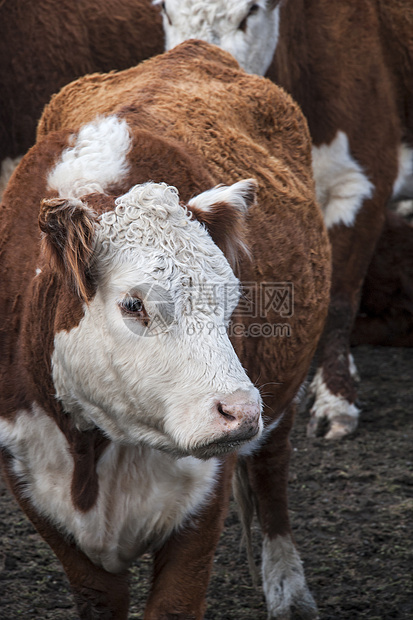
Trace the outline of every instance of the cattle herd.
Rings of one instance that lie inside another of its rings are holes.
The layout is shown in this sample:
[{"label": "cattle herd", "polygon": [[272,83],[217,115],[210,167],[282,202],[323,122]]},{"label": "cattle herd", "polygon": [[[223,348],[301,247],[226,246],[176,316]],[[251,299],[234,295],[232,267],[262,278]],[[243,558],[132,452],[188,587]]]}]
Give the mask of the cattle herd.
[{"label": "cattle herd", "polygon": [[[262,581],[269,619],[314,618],[318,615],[291,532],[287,503],[289,439],[296,408],[307,389],[312,398],[307,434],[335,441],[354,432],[360,415],[350,343],[413,346],[413,227],[388,206],[395,200],[413,198],[413,12],[410,0],[343,0],[337,4],[326,0],[37,0],[6,0],[0,4],[0,149],[2,202],[0,213],[0,443],[4,477],[21,507],[60,560],[70,582],[80,619],[126,619],[129,613],[128,566],[143,553],[153,553],[153,577],[144,617],[148,620],[201,620],[214,554],[228,507],[232,484],[249,549],[251,520],[256,513],[262,533]],[[317,367],[310,386],[306,381],[313,358]]]}]

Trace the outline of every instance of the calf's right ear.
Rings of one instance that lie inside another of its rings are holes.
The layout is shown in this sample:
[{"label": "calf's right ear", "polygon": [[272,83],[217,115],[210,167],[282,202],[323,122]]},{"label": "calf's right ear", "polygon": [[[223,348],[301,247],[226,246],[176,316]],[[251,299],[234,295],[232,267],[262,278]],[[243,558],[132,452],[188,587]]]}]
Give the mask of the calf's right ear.
[{"label": "calf's right ear", "polygon": [[226,256],[232,267],[236,268],[240,257],[243,255],[250,256],[246,240],[246,234],[245,217],[249,208],[255,203],[258,189],[258,182],[251,178],[239,181],[229,186],[219,185],[192,198],[188,203],[188,207],[194,217],[206,227],[214,241]]},{"label": "calf's right ear", "polygon": [[44,235],[42,241],[42,250],[46,257],[55,269],[69,279],[70,283],[81,299],[86,302],[91,298],[91,287],[89,273],[89,268],[93,250],[93,239],[95,230],[94,223],[97,215],[83,201],[76,199],[54,198],[52,199],[44,199],[41,203],[39,218],[39,226]]}]

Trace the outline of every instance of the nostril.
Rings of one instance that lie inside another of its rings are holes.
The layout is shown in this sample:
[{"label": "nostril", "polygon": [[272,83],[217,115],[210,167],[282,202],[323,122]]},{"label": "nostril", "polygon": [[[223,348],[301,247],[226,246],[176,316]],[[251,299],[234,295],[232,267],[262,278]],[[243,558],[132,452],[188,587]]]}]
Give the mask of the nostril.
[{"label": "nostril", "polygon": [[235,416],[232,415],[226,412],[223,407],[221,403],[219,403],[217,407],[218,411],[223,417],[229,421],[233,421],[236,419]]}]

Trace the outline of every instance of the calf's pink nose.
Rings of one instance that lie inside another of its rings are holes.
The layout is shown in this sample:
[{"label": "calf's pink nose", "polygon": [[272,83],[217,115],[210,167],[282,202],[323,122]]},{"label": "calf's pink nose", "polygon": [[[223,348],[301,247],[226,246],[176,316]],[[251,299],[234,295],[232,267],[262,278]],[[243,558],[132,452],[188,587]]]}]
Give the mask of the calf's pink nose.
[{"label": "calf's pink nose", "polygon": [[217,404],[217,411],[220,417],[220,424],[224,427],[227,432],[231,433],[236,432],[249,437],[253,437],[258,431],[260,426],[261,412],[261,406],[258,400],[250,396],[246,398],[244,394],[237,394],[224,399]]}]

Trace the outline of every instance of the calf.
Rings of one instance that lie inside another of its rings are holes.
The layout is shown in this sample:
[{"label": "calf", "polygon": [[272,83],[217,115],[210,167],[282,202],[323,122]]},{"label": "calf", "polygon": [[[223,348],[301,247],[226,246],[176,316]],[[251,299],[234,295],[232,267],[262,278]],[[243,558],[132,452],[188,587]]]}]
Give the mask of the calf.
[{"label": "calf", "polygon": [[161,19],[149,0],[122,0],[115,2],[108,0],[37,0],[33,2],[26,0],[7,0],[0,3],[0,197],[13,168],[19,159],[35,141],[36,126],[45,104],[65,84],[87,73],[124,69],[163,51],[164,47]]},{"label": "calf", "polygon": [[[188,0],[155,0],[162,6],[167,50],[189,37],[204,39],[232,53],[246,71],[267,76],[288,91],[300,105],[308,121],[313,144],[313,169],[318,198],[332,242],[333,278],[330,309],[319,352],[319,366],[312,384],[314,399],[308,431],[310,435],[320,434],[327,427],[326,438],[339,438],[355,430],[359,415],[354,381],[350,368],[349,341],[365,275],[383,228],[386,204],[392,196],[413,197],[413,41],[411,35],[413,8],[410,0],[387,2],[380,0],[364,0],[360,3],[344,0],[337,5],[326,0],[243,0],[239,1],[207,0],[195,3]],[[399,226],[390,218],[386,224],[387,239],[381,245],[388,248]],[[395,258],[388,254],[388,261],[378,258],[389,272]],[[380,294],[379,284],[370,277],[370,285]],[[367,304],[371,296],[367,290]]]},{"label": "calf", "polygon": [[[247,524],[252,516],[246,506],[256,506],[264,536],[262,567],[264,587],[270,618],[286,618],[294,607],[307,619],[317,614],[290,531],[286,497],[291,428],[295,402],[321,334],[328,307],[330,278],[330,248],[311,178],[311,152],[307,127],[297,105],[283,91],[264,79],[245,74],[228,54],[203,42],[190,42],[125,72],[87,76],[65,87],[44,110],[36,144],[23,159],[6,189],[1,215],[1,411],[0,434],[5,473],[20,504],[65,567],[82,618],[126,618],[128,603],[126,570],[133,559],[148,550],[154,553],[154,576],[144,619],[201,619],[213,555],[225,515],[236,450],[240,452],[236,487]],[[244,285],[243,300],[228,323],[239,297],[238,283],[223,253],[237,266]],[[258,388],[264,386],[262,418]]]}]

